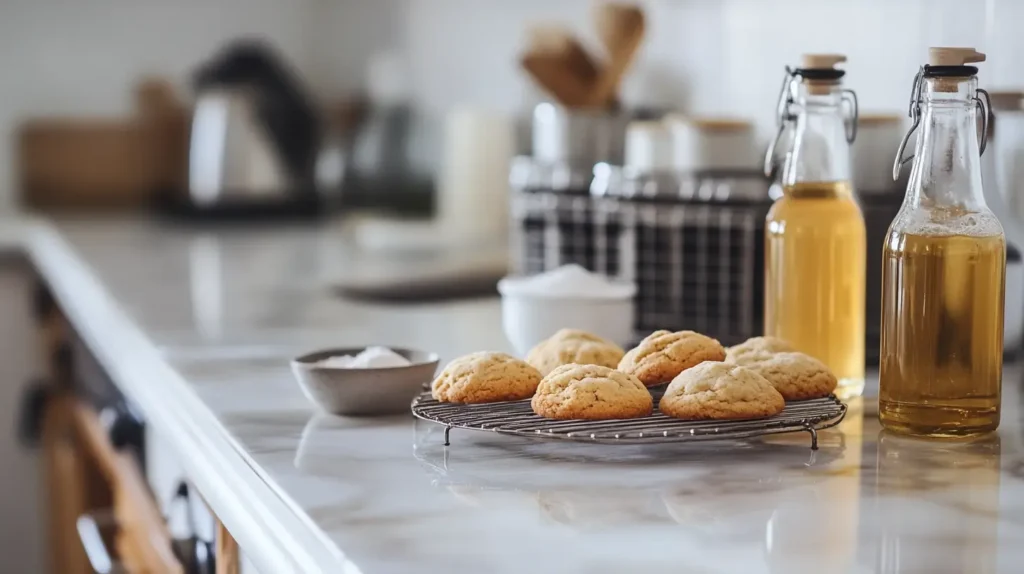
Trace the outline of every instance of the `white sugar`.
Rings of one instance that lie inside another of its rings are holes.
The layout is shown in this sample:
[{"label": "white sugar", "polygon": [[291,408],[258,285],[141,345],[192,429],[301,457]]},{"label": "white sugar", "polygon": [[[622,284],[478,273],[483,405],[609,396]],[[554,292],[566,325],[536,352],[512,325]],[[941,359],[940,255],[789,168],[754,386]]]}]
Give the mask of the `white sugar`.
[{"label": "white sugar", "polygon": [[335,356],[327,358],[317,362],[315,366],[329,368],[347,368],[352,369],[363,368],[383,368],[407,366],[411,364],[409,360],[388,348],[379,346],[371,346],[354,356],[350,355]]},{"label": "white sugar", "polygon": [[576,264],[569,264],[550,271],[529,277],[504,279],[498,287],[503,294],[520,294],[544,297],[623,298],[632,297],[635,293],[635,285],[610,279],[603,275],[591,272]]}]

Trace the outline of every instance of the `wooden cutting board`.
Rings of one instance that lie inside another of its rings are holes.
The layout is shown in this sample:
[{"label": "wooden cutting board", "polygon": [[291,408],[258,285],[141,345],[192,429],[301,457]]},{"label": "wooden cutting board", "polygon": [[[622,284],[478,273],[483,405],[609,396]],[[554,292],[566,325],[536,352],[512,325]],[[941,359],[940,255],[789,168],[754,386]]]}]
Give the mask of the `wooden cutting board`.
[{"label": "wooden cutting board", "polygon": [[28,207],[44,209],[69,208],[113,208],[140,207],[149,203],[153,193],[171,188],[181,188],[186,184],[189,123],[189,111],[175,100],[171,87],[161,80],[149,80],[140,83],[136,90],[136,112],[130,116],[105,118],[85,117],[48,117],[28,119],[20,127],[17,134],[17,146],[21,200]]}]

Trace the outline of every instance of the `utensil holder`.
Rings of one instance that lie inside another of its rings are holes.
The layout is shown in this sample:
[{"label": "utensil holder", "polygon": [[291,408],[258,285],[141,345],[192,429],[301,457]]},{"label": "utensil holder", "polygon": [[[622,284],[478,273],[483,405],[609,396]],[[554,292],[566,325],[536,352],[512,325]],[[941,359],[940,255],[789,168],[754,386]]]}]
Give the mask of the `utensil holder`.
[{"label": "utensil holder", "polygon": [[619,165],[623,162],[626,129],[629,119],[628,114],[617,111],[570,109],[551,103],[540,103],[533,110],[533,128],[532,139],[534,160],[547,164],[562,164],[589,169],[595,164],[603,162]]}]

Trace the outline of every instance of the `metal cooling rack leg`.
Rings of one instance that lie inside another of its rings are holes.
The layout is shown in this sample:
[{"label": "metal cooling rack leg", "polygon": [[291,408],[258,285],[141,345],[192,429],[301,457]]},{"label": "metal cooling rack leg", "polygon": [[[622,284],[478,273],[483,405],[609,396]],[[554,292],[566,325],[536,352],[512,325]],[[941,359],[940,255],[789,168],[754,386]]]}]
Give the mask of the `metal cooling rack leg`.
[{"label": "metal cooling rack leg", "polygon": [[804,425],[804,430],[810,434],[811,438],[811,450],[818,450],[818,439],[816,429],[810,424]]},{"label": "metal cooling rack leg", "polygon": [[[449,435],[452,428],[452,426],[448,424],[445,428],[444,433],[444,446],[446,447],[450,446],[450,444]],[[816,448],[816,438],[815,441],[815,447],[813,448]]]}]

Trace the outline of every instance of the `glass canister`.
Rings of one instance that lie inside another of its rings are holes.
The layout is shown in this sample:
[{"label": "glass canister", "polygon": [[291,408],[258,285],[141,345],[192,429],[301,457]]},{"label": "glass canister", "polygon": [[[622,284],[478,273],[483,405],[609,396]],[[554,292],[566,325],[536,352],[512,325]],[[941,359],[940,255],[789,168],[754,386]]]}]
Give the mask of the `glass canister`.
[{"label": "glass canister", "polygon": [[[889,231],[884,245],[880,359],[879,418],[884,427],[898,433],[935,437],[979,435],[997,429],[1000,417],[1006,242],[1001,224],[987,206],[982,189],[981,160],[988,129],[989,105],[986,91],[977,88],[977,67],[968,64],[984,61],[985,56],[970,48],[930,48],[929,63],[921,67],[914,80],[910,104],[912,126],[899,148],[892,173],[895,179],[905,161],[901,156],[912,133],[920,127],[909,183],[903,204]],[[979,118],[982,134],[979,146]]]},{"label": "glass canister", "polygon": [[850,181],[850,145],[856,136],[857,102],[854,92],[843,88],[840,80],[846,72],[835,67],[846,60],[845,56],[828,54],[804,54],[801,68],[787,68],[778,107],[779,133],[765,155],[766,176],[772,171],[777,144],[788,128],[793,134],[782,177],[782,196],[775,201],[766,219],[765,304],[765,333],[788,341],[796,348],[826,363],[839,379],[837,394],[844,399],[862,394],[864,384],[866,232],[864,220]]}]

